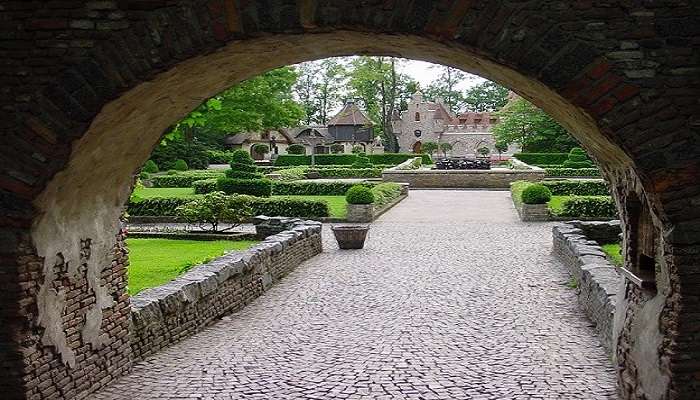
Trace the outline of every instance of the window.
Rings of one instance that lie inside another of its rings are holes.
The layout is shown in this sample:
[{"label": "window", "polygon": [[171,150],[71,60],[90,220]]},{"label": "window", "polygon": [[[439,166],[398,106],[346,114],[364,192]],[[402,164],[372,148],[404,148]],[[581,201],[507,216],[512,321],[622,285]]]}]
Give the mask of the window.
[{"label": "window", "polygon": [[420,114],[421,113],[417,112],[415,114],[415,121],[420,121]]}]

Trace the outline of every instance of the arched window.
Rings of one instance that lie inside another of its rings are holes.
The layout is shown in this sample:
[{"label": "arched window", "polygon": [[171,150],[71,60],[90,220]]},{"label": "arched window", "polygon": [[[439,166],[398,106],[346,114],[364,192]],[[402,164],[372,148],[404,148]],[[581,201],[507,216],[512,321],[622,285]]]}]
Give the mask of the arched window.
[{"label": "arched window", "polygon": [[415,121],[420,121],[420,114],[421,113],[417,112],[415,114]]}]

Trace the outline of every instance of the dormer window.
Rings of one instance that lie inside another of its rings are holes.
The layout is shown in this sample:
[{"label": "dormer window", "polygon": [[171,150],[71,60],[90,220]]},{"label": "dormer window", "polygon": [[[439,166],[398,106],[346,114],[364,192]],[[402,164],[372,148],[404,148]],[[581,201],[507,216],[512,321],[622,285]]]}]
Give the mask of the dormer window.
[{"label": "dormer window", "polygon": [[415,121],[419,121],[421,120],[420,118],[420,114],[421,113],[417,112],[415,114]]}]

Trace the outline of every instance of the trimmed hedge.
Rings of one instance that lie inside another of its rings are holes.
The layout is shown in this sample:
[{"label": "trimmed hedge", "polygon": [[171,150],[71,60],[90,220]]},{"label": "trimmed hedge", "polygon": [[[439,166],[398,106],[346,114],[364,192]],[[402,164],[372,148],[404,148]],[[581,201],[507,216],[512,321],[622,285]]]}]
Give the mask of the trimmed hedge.
[{"label": "trimmed hedge", "polygon": [[192,187],[194,182],[200,180],[222,177],[222,173],[177,173],[173,175],[166,175],[152,176],[151,180],[153,187],[161,188],[182,187]]},{"label": "trimmed hedge", "polygon": [[311,218],[326,217],[330,216],[330,210],[327,202],[322,200],[288,199],[290,198],[262,198],[250,196],[252,206],[255,215],[277,216],[307,218]]},{"label": "trimmed hedge", "polygon": [[194,194],[204,194],[216,191],[217,189],[217,183],[218,179],[214,178],[215,179],[208,179],[195,181],[192,185],[194,189]]},{"label": "trimmed hedge", "polygon": [[217,179],[217,189],[227,194],[243,194],[264,197],[269,197],[272,193],[272,181],[268,179],[236,179],[227,177]]},{"label": "trimmed hedge", "polygon": [[374,204],[375,208],[382,207],[401,195],[401,185],[394,183],[382,183],[377,185],[373,188],[371,190],[374,196]]},{"label": "trimmed hedge", "polygon": [[[395,166],[411,158],[419,156],[419,155],[407,153],[386,153],[384,154],[371,154],[367,155],[371,163],[377,165],[388,165]],[[357,159],[357,154],[320,154],[315,156],[316,165],[352,165]],[[311,164],[311,155],[288,155],[279,155],[275,161],[275,166],[303,166]],[[432,164],[432,158],[427,154],[421,154],[423,164]]]},{"label": "trimmed hedge", "polygon": [[561,212],[557,215],[566,217],[612,218],[617,218],[618,214],[614,200],[609,196],[573,196],[563,201]]},{"label": "trimmed hedge", "polygon": [[[249,201],[254,215],[281,216],[290,217],[309,218],[328,217],[330,213],[328,205],[325,201],[281,198],[263,198],[244,195],[238,195]],[[143,200],[136,202],[130,202],[127,206],[127,211],[130,215],[137,216],[177,216],[176,208],[193,200],[190,198],[152,198]]]},{"label": "trimmed hedge", "polygon": [[570,196],[574,195],[583,196],[605,196],[610,195],[610,192],[606,182],[601,180],[561,180],[557,181],[544,181],[540,183],[549,188],[553,195],[558,196]]},{"label": "trimmed hedge", "polygon": [[586,177],[597,177],[601,176],[599,169],[595,168],[582,168],[578,169],[572,168],[545,168],[545,172],[546,176],[551,177],[570,177],[568,176],[575,177],[579,176]]},{"label": "trimmed hedge", "polygon": [[346,200],[348,204],[360,204],[358,205],[372,204],[374,201],[374,195],[371,189],[367,187],[359,185],[354,185],[347,191],[346,196]]},{"label": "trimmed hedge", "polygon": [[273,172],[279,175],[281,180],[286,181],[290,181],[301,180],[305,178],[309,168],[303,167],[295,167],[293,168],[287,168]]},{"label": "trimmed hedge", "polygon": [[[302,181],[287,182],[283,181],[273,181],[272,186],[273,195],[333,195],[344,196],[351,187],[358,184],[345,182],[324,182]],[[359,184],[370,188],[376,186],[376,184],[366,182]]]},{"label": "trimmed hedge", "polygon": [[382,175],[382,169],[376,168],[324,168],[316,169],[314,168],[307,171],[318,173],[321,178],[380,178]]},{"label": "trimmed hedge", "polygon": [[531,165],[545,165],[549,164],[554,165],[560,165],[564,163],[568,159],[569,153],[514,153],[513,156],[519,160]]},{"label": "trimmed hedge", "polygon": [[127,212],[129,215],[140,216],[177,216],[176,208],[187,203],[192,199],[188,198],[151,198],[149,199],[143,199],[139,201],[130,201],[127,206]]}]

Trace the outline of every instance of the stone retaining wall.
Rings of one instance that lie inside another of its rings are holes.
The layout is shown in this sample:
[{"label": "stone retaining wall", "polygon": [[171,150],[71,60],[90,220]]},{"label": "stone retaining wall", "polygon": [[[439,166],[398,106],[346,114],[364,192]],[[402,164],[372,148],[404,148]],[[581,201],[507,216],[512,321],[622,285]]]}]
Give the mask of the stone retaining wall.
[{"label": "stone retaining wall", "polygon": [[131,298],[131,325],[130,330],[132,354],[135,360],[140,360],[182,339],[192,335],[222,316],[238,310],[262,294],[273,284],[306,260],[322,251],[321,224],[311,221],[304,221],[297,224],[291,229],[269,237],[259,244],[245,251],[232,253],[196,267],[173,281],[159,287],[147,290]]},{"label": "stone retaining wall", "polygon": [[537,168],[533,169],[512,170],[508,169],[476,170],[429,170],[425,169],[411,170],[386,170],[381,174],[384,181],[389,182],[408,183],[412,189],[421,188],[509,188],[511,183],[518,180],[537,181],[544,179],[545,175],[544,170]]},{"label": "stone retaining wall", "polygon": [[553,229],[553,251],[561,260],[568,269],[577,286],[579,303],[586,314],[595,324],[602,344],[608,352],[612,355],[613,341],[613,324],[617,292],[623,289],[623,278],[615,267],[607,259],[599,244],[617,241],[621,231],[619,221],[594,222],[571,221],[566,223],[556,225]]}]

